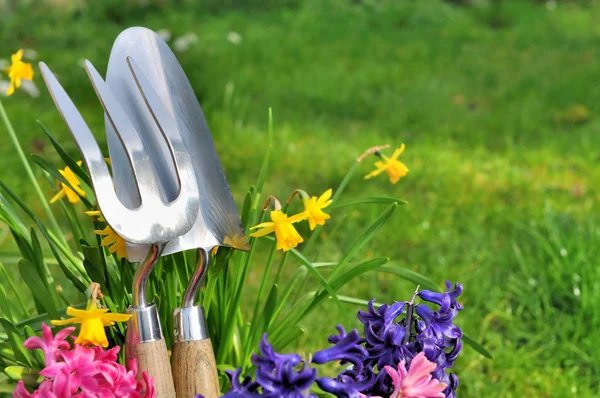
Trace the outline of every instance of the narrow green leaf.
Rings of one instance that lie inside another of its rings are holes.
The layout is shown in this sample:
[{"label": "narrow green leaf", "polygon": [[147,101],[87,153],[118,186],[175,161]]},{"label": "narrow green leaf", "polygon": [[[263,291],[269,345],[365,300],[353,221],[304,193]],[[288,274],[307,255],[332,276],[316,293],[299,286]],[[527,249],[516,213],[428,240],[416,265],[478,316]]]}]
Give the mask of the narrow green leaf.
[{"label": "narrow green leaf", "polygon": [[409,203],[404,200],[398,198],[386,197],[364,197],[366,198],[361,198],[349,200],[339,203],[335,203],[330,206],[331,209],[337,209],[346,207],[362,205],[367,204],[383,204],[387,205],[394,204],[405,204]]},{"label": "narrow green leaf", "polygon": [[55,309],[59,306],[60,301],[54,285],[51,282],[50,270],[44,262],[44,259],[40,243],[38,239],[34,229],[31,227],[31,245],[34,257],[34,261],[32,261],[36,267],[39,275],[42,282],[46,288],[49,294],[48,298],[52,300]]},{"label": "narrow green leaf", "polygon": [[52,300],[49,300],[50,294],[38,274],[37,274],[35,266],[27,259],[21,259],[18,264],[19,271],[24,281],[27,285],[35,298],[52,319],[58,319],[58,314]]},{"label": "narrow green leaf", "polygon": [[272,343],[275,351],[280,351],[297,339],[305,333],[305,329],[299,327],[295,325],[291,327],[288,324],[286,334],[282,338]]},{"label": "narrow green leaf", "polygon": [[299,252],[292,248],[289,252],[290,252],[296,256],[300,261],[303,266],[308,270],[311,275],[317,279],[325,290],[326,290],[325,295],[329,294],[340,310],[346,324],[350,323],[345,310],[341,302],[337,299],[336,290],[314,267],[310,261]]},{"label": "narrow green leaf", "polygon": [[476,351],[485,357],[489,359],[493,359],[493,357],[491,353],[483,346],[467,335],[463,333],[463,338],[462,338],[464,342]]},{"label": "narrow green leaf", "polygon": [[108,293],[108,288],[106,274],[106,264],[103,257],[97,247],[90,247],[83,239],[80,242],[85,260],[83,263],[85,270],[93,281],[99,283],[104,291]]},{"label": "narrow green leaf", "polygon": [[18,366],[9,366],[4,369],[4,373],[13,381],[18,381],[23,380],[24,383],[29,386],[33,386],[39,384],[44,378],[39,373],[39,369],[34,369],[26,367]]},{"label": "narrow green leaf", "polygon": [[277,305],[278,293],[278,284],[273,284],[272,286],[263,310],[264,331],[267,331],[270,325],[274,311]]},{"label": "narrow green leaf", "polygon": [[15,321],[15,315],[14,315],[12,306],[11,302],[8,298],[3,286],[0,283],[0,309],[2,313],[7,319],[11,321]]},{"label": "narrow green leaf", "polygon": [[[349,270],[348,270],[335,280],[331,280],[330,283],[331,287],[336,291],[349,282],[366,272],[377,269],[389,261],[389,258],[382,257],[369,260]],[[320,291],[315,297],[311,303],[307,308],[304,315],[308,314],[315,306],[327,296],[326,292]]]},{"label": "narrow green leaf", "polygon": [[9,344],[13,351],[16,360],[22,364],[27,365],[30,367],[32,366],[32,362],[29,353],[30,352],[23,347],[24,340],[22,336],[16,328],[11,322],[4,318],[0,318],[0,324],[4,330],[7,334]]},{"label": "narrow green leaf", "polygon": [[73,171],[75,175],[89,186],[91,186],[89,176],[85,172],[82,167],[78,165],[76,161],[72,159],[60,144],[53,136],[50,132],[41,121],[37,120],[37,122],[40,126],[44,132],[49,138],[52,144],[57,152],[61,158],[69,168]]},{"label": "narrow green leaf", "polygon": [[372,239],[382,226],[386,223],[393,213],[397,206],[397,204],[393,203],[385,209],[382,213],[361,235],[350,247],[350,248],[342,258],[338,264],[333,270],[331,275],[330,280],[337,276],[343,269],[345,264]]},{"label": "narrow green leaf", "polygon": [[439,293],[440,289],[436,284],[428,278],[423,275],[411,270],[401,267],[393,263],[380,267],[378,271],[380,272],[392,274],[420,286],[422,291],[424,289],[435,291]]},{"label": "narrow green leaf", "polygon": [[83,268],[81,261],[72,254],[69,248],[62,244],[62,242],[53,235],[43,224],[29,208],[7,185],[0,181],[0,186],[21,209],[32,219],[44,236],[50,245],[54,245],[80,272],[82,276],[87,277]]}]

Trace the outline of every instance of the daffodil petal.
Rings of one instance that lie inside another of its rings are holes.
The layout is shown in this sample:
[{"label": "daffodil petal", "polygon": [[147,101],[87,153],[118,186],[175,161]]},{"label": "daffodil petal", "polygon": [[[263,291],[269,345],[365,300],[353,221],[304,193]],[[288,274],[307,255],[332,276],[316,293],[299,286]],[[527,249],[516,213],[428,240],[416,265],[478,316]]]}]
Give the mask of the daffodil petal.
[{"label": "daffodil petal", "polygon": [[268,226],[263,229],[250,234],[251,237],[260,237],[265,236],[271,233],[275,230],[275,227],[273,226]]},{"label": "daffodil petal", "polygon": [[70,319],[60,320],[51,320],[51,323],[54,325],[61,326],[76,323],[80,323],[80,320],[73,318],[68,318]]},{"label": "daffodil petal", "polygon": [[273,222],[264,222],[250,228],[250,230],[261,228],[265,228],[272,227],[276,224]]},{"label": "daffodil petal", "polygon": [[391,158],[391,160],[395,160],[403,153],[405,149],[405,145],[403,144],[402,143],[401,147],[395,150]]},{"label": "daffodil petal", "polygon": [[51,204],[54,203],[59,200],[63,197],[64,197],[66,193],[64,189],[61,189],[54,197],[50,199],[50,202]]}]

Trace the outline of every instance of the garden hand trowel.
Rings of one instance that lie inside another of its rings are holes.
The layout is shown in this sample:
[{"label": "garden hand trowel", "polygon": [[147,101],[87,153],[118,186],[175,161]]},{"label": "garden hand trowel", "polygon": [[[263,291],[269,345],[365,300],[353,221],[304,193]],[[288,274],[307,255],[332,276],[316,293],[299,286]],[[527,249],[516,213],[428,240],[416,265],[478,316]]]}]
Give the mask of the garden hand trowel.
[{"label": "garden hand trowel", "polygon": [[[174,310],[174,341],[172,367],[177,396],[186,398],[201,394],[206,398],[216,398],[220,395],[214,354],[208,334],[204,312],[202,306],[194,306],[195,298],[209,263],[209,253],[215,246],[227,246],[242,250],[249,250],[248,241],[226,179],[213,141],[201,108],[190,83],[172,51],[159,35],[147,28],[135,27],[123,31],[115,41],[111,53],[107,72],[106,81],[139,132],[146,150],[156,171],[171,176],[161,180],[160,191],[165,201],[171,200],[178,195],[179,185],[172,156],[160,143],[164,141],[162,132],[154,121],[154,116],[148,109],[136,83],[130,76],[129,65],[139,68],[162,101],[173,119],[182,132],[184,143],[192,159],[200,196],[200,208],[196,222],[188,233],[172,241],[165,247],[163,255],[190,249],[199,249],[197,268],[184,294],[182,307]],[[106,131],[115,187],[118,197],[126,206],[135,207],[140,201],[129,162],[117,135],[107,120]],[[148,250],[147,246],[128,244],[127,251],[129,261],[140,261]]]}]

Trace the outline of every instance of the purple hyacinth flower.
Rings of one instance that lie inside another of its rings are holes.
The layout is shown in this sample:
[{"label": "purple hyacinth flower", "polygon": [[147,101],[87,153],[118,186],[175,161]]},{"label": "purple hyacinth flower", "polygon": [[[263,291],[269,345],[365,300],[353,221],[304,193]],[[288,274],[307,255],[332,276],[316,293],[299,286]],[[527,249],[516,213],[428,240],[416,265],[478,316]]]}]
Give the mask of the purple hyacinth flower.
[{"label": "purple hyacinth flower", "polygon": [[372,366],[376,364],[378,369],[383,369],[385,365],[393,366],[405,358],[407,353],[407,348],[403,345],[403,341],[406,331],[404,325],[396,323],[392,323],[386,327],[376,331],[372,328],[371,323],[366,323],[364,332],[367,344],[367,350],[369,355],[369,359],[368,363]]},{"label": "purple hyacinth flower", "polygon": [[336,325],[339,335],[334,335],[329,337],[329,342],[334,344],[333,346],[316,352],[313,357],[312,362],[322,364],[333,361],[341,361],[341,364],[351,363],[353,367],[358,373],[362,373],[363,362],[368,354],[365,348],[361,345],[364,341],[355,328],[348,333],[346,333],[342,325]]},{"label": "purple hyacinth flower", "polygon": [[364,342],[355,328],[347,334],[341,325],[336,325],[339,335],[334,335],[329,337],[329,342],[335,344],[332,347],[316,352],[313,357],[313,362],[319,364],[335,361],[339,361],[343,365],[349,363],[353,365],[339,374],[335,379],[326,377],[316,379],[317,383],[321,389],[338,397],[347,398],[360,398],[360,392],[370,388],[374,380],[374,375],[371,367],[364,368],[363,365],[368,356],[368,352],[362,345]]},{"label": "purple hyacinth flower", "polygon": [[446,297],[442,302],[440,309],[434,312],[427,305],[423,304],[418,305],[416,309],[417,314],[423,319],[426,327],[422,333],[429,337],[433,338],[437,341],[442,342],[446,336],[451,339],[462,338],[462,330],[456,325],[452,323],[458,312],[456,308],[451,309],[450,304],[450,300],[447,295]]},{"label": "purple hyacinth flower", "polygon": [[391,305],[385,304],[378,309],[373,308],[375,299],[374,298],[368,302],[368,312],[358,311],[358,318],[365,326],[368,322],[374,331],[378,331],[382,328],[391,324],[404,310],[405,302],[397,302]]},{"label": "purple hyacinth flower", "polygon": [[222,397],[225,398],[251,398],[260,396],[258,392],[259,385],[257,382],[253,381],[251,377],[247,376],[240,383],[241,368],[239,368],[234,372],[228,371],[226,372],[230,378],[231,383],[232,387],[230,391]]},{"label": "purple hyacinth flower", "polygon": [[[292,398],[303,398],[315,396],[309,393],[310,386],[313,384],[316,378],[316,369],[310,368],[307,364],[303,363],[300,357],[296,354],[279,354],[274,351],[272,346],[267,341],[267,336],[265,333],[259,347],[261,355],[254,354],[252,357],[252,363],[257,367],[256,374],[256,381],[262,388],[262,394],[256,396],[271,398],[287,397]],[[302,365],[300,369],[297,369],[298,365]]]},{"label": "purple hyacinth flower", "polygon": [[451,308],[455,308],[459,311],[463,309],[463,306],[457,302],[457,298],[462,294],[463,290],[462,284],[456,283],[453,290],[452,288],[452,284],[449,280],[445,282],[447,288],[447,292],[441,293],[425,290],[418,293],[419,297],[424,300],[438,305],[442,305],[442,302],[447,295],[450,299],[451,303],[450,304]]}]

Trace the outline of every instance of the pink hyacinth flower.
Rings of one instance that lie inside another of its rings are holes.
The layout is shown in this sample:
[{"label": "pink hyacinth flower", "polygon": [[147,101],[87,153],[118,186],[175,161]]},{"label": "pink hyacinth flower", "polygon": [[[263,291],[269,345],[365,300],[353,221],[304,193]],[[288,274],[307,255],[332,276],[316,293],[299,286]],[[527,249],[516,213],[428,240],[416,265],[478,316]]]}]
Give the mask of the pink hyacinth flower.
[{"label": "pink hyacinth flower", "polygon": [[446,387],[446,384],[440,382],[432,377],[431,373],[435,370],[437,365],[426,358],[423,351],[413,358],[408,370],[406,369],[405,360],[401,361],[398,366],[398,371],[389,366],[385,366],[385,369],[392,379],[394,387],[394,391],[389,398],[445,398],[443,391]]},{"label": "pink hyacinth flower", "polygon": [[23,346],[29,350],[38,349],[42,349],[46,366],[54,364],[57,360],[56,355],[59,351],[71,348],[70,347],[70,343],[65,340],[75,329],[75,327],[69,327],[60,331],[53,337],[51,329],[46,324],[42,324],[42,332],[43,338],[35,336],[29,338],[24,342]]},{"label": "pink hyacinth flower", "polygon": [[155,398],[156,394],[153,384],[153,378],[143,372],[141,380],[136,380],[137,371],[136,361],[132,360],[129,364],[129,370],[116,361],[120,350],[118,346],[108,350],[98,347],[87,347],[77,344],[72,345],[64,339],[74,331],[72,327],[59,331],[54,338],[48,326],[42,325],[43,338],[37,337],[31,337],[25,342],[24,346],[30,349],[38,348],[44,350],[46,366],[39,373],[45,378],[32,394],[25,387],[23,381],[19,381],[13,394],[13,398]]}]

